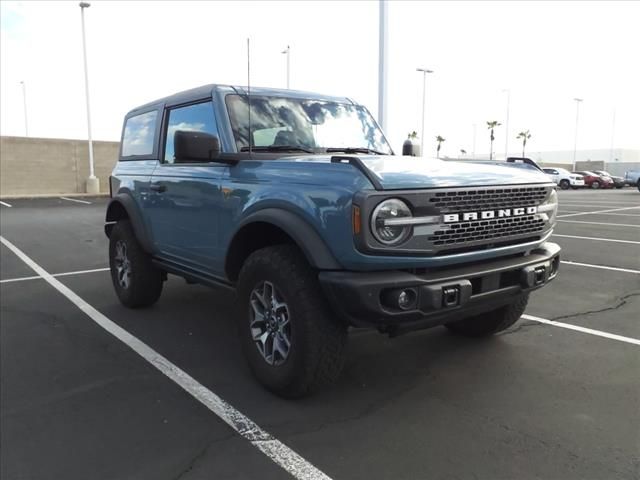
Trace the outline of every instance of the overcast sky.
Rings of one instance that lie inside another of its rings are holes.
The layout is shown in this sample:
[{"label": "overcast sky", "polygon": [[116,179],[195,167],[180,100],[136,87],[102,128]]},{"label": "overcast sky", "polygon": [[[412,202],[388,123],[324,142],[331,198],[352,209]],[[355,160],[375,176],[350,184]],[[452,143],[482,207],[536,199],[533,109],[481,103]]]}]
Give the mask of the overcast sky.
[{"label": "overcast sky", "polygon": [[[446,137],[441,153],[455,156],[462,147],[470,153],[473,148],[473,124],[477,124],[476,152],[488,152],[487,120],[498,120],[504,125],[496,131],[496,152],[504,154],[507,89],[511,92],[509,135],[510,151],[517,152],[517,132],[531,130],[530,151],[573,150],[576,97],[585,98],[580,107],[579,149],[610,148],[615,108],[615,148],[640,148],[640,2],[389,2],[389,46],[388,135],[397,151],[410,130],[419,130],[422,76],[414,70],[419,66],[436,70],[427,80],[426,144],[435,151],[435,135]],[[286,80],[284,47],[291,45],[291,88],[351,97],[377,114],[378,1],[340,2],[93,2],[86,15],[93,134],[98,140],[119,140],[123,114],[137,105],[185,89],[209,83],[246,84],[246,37],[252,38],[252,85],[284,88]],[[29,135],[42,137],[87,138],[79,2],[1,2],[0,129],[2,135],[25,135],[21,83],[26,83]]]}]

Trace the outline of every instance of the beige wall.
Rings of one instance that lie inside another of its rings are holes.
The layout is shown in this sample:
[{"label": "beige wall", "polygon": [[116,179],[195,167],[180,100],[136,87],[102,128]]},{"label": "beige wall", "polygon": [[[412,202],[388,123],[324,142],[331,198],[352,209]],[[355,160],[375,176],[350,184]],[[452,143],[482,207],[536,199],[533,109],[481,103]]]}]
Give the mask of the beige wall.
[{"label": "beige wall", "polygon": [[[2,136],[0,140],[0,196],[16,196],[69,194],[85,192],[85,181],[89,174],[88,144],[87,140],[73,140]],[[95,173],[100,180],[100,192],[109,193],[108,178],[118,158],[119,142],[93,141]]]}]

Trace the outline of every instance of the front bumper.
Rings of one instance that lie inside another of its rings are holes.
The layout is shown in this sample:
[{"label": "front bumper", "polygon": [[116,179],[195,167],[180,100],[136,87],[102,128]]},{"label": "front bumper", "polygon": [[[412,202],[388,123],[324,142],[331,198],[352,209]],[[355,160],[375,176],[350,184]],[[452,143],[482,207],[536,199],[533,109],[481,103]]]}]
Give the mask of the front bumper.
[{"label": "front bumper", "polygon": [[[429,270],[423,273],[413,273],[405,271],[355,272],[347,271],[324,271],[319,273],[319,279],[326,296],[337,314],[348,324],[359,327],[376,327],[391,333],[435,326],[496,309],[513,302],[520,296],[543,286],[555,278],[558,272],[560,247],[556,244],[547,242],[526,256],[516,256],[471,264]],[[403,310],[393,304],[390,298],[397,298],[396,292],[410,290],[415,302],[412,308]]]}]

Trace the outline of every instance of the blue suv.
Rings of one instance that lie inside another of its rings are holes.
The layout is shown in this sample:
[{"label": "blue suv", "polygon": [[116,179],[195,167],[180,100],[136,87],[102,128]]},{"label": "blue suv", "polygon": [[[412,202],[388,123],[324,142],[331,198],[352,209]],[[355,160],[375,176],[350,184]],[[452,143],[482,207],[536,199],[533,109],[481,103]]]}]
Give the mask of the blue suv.
[{"label": "blue suv", "polygon": [[111,199],[106,214],[111,274],[117,296],[127,308],[147,307],[157,302],[168,274],[179,275],[188,281],[227,289],[235,295],[241,343],[252,372],[265,387],[282,396],[297,397],[337,378],[343,364],[348,327],[372,327],[390,335],[442,325],[457,334],[476,337],[494,334],[514,324],[525,309],[530,292],[550,282],[558,272],[560,247],[549,242],[558,208],[555,186],[533,162],[519,158],[507,162],[463,163],[396,155],[367,109],[352,100],[296,91],[208,85],[163,98],[134,109],[125,116],[119,160],[110,179]]}]

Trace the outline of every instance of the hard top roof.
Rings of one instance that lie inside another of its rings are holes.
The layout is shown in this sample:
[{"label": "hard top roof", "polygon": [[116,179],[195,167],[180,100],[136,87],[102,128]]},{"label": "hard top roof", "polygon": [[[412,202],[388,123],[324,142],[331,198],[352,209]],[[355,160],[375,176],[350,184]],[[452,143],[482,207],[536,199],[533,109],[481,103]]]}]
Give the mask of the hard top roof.
[{"label": "hard top roof", "polygon": [[[247,94],[246,87],[238,86],[215,84],[209,84],[176,93],[139,106],[128,112],[127,116],[135,112],[166,104],[178,104],[200,99],[211,96],[214,91],[217,90],[223,93],[230,93]],[[356,104],[352,100],[346,97],[338,97],[303,91],[283,89],[259,87],[251,87],[251,95],[262,96],[280,96],[294,98],[308,98],[341,103],[347,103]]]}]

